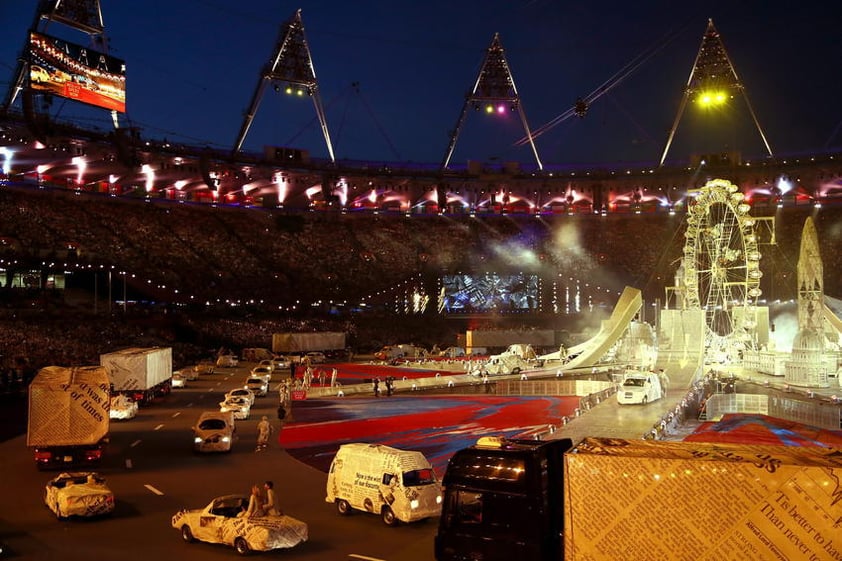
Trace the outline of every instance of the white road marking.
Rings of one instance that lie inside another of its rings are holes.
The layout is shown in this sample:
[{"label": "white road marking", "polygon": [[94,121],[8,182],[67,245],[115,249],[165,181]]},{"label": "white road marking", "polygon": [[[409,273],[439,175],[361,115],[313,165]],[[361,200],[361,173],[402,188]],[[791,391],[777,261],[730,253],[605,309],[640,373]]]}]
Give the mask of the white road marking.
[{"label": "white road marking", "polygon": [[368,561],[385,561],[385,560],[378,558],[367,556],[356,554],[349,554],[348,557]]},{"label": "white road marking", "polygon": [[143,486],[153,493],[157,495],[162,496],[164,495],[164,493],[153,486],[149,484],[146,484]]},{"label": "white road marking", "polygon": [[137,440],[131,443],[130,447],[134,447],[138,445],[142,442],[140,439]]},{"label": "white road marking", "polygon": [[132,461],[129,457],[125,461],[125,465],[127,469],[132,469],[133,466]]},{"label": "white road marking", "polygon": [[164,427],[164,424],[158,424],[160,425],[156,426],[154,430],[157,431]]},{"label": "white road marking", "polygon": [[172,418],[178,417],[181,413],[180,410],[179,412],[175,412],[172,416]]}]

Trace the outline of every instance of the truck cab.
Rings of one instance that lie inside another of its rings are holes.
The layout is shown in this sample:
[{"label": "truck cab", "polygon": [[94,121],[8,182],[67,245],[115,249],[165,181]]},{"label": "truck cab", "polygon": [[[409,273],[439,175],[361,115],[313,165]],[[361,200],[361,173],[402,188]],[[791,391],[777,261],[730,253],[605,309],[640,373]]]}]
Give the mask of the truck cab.
[{"label": "truck cab", "polygon": [[564,511],[563,478],[564,453],[572,447],[571,439],[541,441],[483,437],[473,446],[456,452],[451,458],[443,480],[444,498],[438,531],[435,540],[435,561],[460,561],[468,559],[481,559],[485,561],[531,561],[558,560],[563,558],[563,529]]}]

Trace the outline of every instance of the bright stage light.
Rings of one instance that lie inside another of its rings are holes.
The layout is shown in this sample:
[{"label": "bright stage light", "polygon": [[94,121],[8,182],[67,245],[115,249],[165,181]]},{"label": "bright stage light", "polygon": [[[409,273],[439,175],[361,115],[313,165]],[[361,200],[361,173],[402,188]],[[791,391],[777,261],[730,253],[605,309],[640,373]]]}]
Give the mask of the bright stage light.
[{"label": "bright stage light", "polygon": [[727,93],[723,91],[706,91],[700,92],[696,99],[697,103],[702,107],[706,108],[724,105],[728,99]]},{"label": "bright stage light", "polygon": [[493,113],[494,110],[493,105],[489,104],[485,107],[486,114],[487,113]]}]

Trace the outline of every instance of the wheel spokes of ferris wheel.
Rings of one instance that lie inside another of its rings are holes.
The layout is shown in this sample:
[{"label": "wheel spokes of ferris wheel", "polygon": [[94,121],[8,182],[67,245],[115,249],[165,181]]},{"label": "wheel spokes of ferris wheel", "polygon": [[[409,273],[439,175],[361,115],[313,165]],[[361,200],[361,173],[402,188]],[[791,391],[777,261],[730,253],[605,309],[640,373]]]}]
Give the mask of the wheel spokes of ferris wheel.
[{"label": "wheel spokes of ferris wheel", "polygon": [[[681,28],[669,33],[658,42],[650,46],[620,69],[617,73],[603,83],[593,91],[581,100],[588,106],[607,93],[631,75],[641,66],[679,36],[686,24]],[[542,135],[561,123],[577,114],[576,107],[571,107],[551,120],[533,130],[531,135],[525,136],[515,142],[514,146],[522,146]]]}]

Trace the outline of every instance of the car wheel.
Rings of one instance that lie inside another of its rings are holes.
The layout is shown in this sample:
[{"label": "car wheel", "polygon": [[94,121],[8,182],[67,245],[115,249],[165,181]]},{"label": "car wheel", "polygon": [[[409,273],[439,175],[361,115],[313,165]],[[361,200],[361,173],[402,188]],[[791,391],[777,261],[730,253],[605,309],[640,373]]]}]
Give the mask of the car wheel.
[{"label": "car wheel", "polygon": [[234,547],[238,554],[243,555],[247,555],[250,551],[249,546],[245,538],[241,537],[237,537],[234,542]]},{"label": "car wheel", "polygon": [[648,396],[644,396],[642,400],[642,404],[645,405],[648,403]]},{"label": "car wheel", "polygon": [[196,540],[195,539],[189,526],[185,524],[181,528],[181,535],[184,542],[190,543]]},{"label": "car wheel", "polygon": [[383,522],[388,526],[395,526],[398,522],[396,517],[394,513],[390,507],[385,506],[381,512]]},{"label": "car wheel", "polygon": [[350,505],[346,500],[342,499],[337,499],[335,505],[336,503],[337,512],[341,515],[348,515],[351,513],[352,509]]}]

